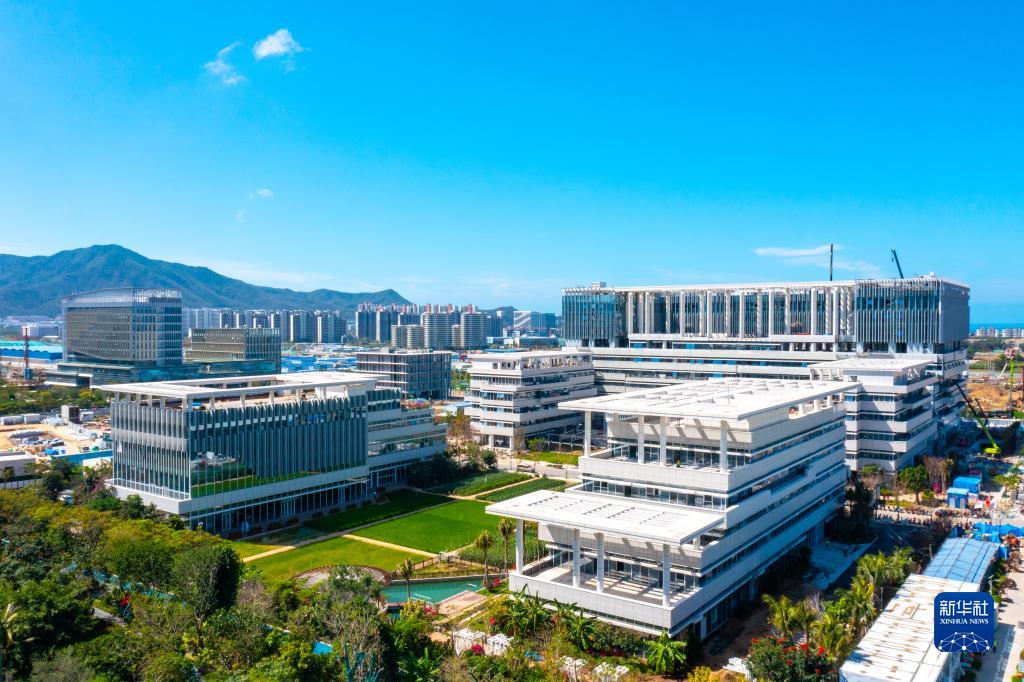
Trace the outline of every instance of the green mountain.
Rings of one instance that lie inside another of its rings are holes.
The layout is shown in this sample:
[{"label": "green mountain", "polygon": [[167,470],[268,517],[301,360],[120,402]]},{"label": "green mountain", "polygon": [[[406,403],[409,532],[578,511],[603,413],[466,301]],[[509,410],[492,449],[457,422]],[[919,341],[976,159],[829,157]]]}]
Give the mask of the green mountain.
[{"label": "green mountain", "polygon": [[55,315],[61,311],[60,297],[73,293],[122,286],[178,288],[182,291],[183,305],[187,307],[222,307],[240,309],[303,309],[342,310],[350,315],[359,303],[404,304],[410,303],[392,289],[375,292],[349,293],[323,289],[303,293],[289,289],[258,286],[224,276],[210,269],[151,259],[118,245],[98,245],[85,248],[62,251],[50,256],[26,257],[0,254],[0,315]]}]

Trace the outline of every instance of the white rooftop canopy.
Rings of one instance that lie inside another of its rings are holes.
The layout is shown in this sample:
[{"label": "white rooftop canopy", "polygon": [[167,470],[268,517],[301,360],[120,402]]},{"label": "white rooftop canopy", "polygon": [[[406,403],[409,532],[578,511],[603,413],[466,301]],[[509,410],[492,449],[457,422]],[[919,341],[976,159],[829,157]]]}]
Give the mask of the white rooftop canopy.
[{"label": "white rooftop canopy", "polygon": [[589,411],[631,415],[728,419],[733,420],[745,420],[762,413],[798,405],[827,397],[857,388],[859,383],[833,381],[737,378],[715,378],[701,381],[684,381],[660,388],[641,390],[562,402],[559,407],[566,410]]},{"label": "white rooftop canopy", "polygon": [[934,682],[940,679],[941,673],[951,654],[942,652],[933,646],[934,620],[934,599],[941,592],[977,592],[977,585],[912,573],[906,580],[842,666],[841,678],[850,682]]},{"label": "white rooftop canopy", "polygon": [[230,398],[244,395],[265,394],[273,390],[284,392],[303,390],[339,388],[349,386],[364,385],[371,389],[380,378],[376,375],[342,372],[322,371],[235,377],[210,378],[101,385],[97,389],[113,393],[130,394],[187,401],[208,398]]},{"label": "white rooftop canopy", "polygon": [[832,369],[870,371],[898,370],[905,371],[915,369],[924,369],[933,361],[926,357],[877,358],[873,357],[852,357],[831,361],[809,365],[813,369]]},{"label": "white rooftop canopy", "polygon": [[486,512],[490,514],[631,538],[669,544],[682,544],[719,525],[723,519],[722,515],[694,510],[673,510],[661,505],[640,504],[620,498],[614,499],[598,496],[545,491],[538,491],[487,506]]}]

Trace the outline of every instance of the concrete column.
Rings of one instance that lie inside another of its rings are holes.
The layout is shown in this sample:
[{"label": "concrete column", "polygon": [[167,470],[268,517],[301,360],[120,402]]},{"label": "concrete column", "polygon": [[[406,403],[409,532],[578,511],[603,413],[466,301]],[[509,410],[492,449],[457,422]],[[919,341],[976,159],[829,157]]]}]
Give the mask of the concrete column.
[{"label": "concrete column", "polygon": [[839,309],[840,305],[839,300],[839,293],[838,289],[833,289],[832,294],[832,313],[831,317],[832,333],[835,337],[839,335],[839,318],[840,320]]},{"label": "concrete column", "polygon": [[633,292],[628,292],[626,298],[626,327],[627,335],[631,335],[633,332],[633,302],[634,296]]},{"label": "concrete column", "polygon": [[763,300],[762,293],[759,289],[756,293],[756,337],[764,337],[763,310]]},{"label": "concrete column", "polygon": [[645,437],[644,431],[645,423],[645,417],[641,415],[638,417],[637,426],[637,456],[638,464],[644,464]]},{"label": "concrete column", "polygon": [[522,575],[524,564],[524,521],[520,519],[516,521],[515,557],[515,563],[514,570],[516,574]]},{"label": "concrete column", "polygon": [[580,587],[580,571],[581,567],[580,546],[580,533],[579,529],[573,529],[572,559],[573,563],[572,568],[572,575],[573,587]]},{"label": "concrete column", "polygon": [[659,459],[662,466],[667,466],[667,431],[668,421],[665,416],[660,417],[659,432]]},{"label": "concrete column", "polygon": [[817,289],[812,289],[810,293],[810,331],[811,335],[815,335],[818,333],[817,314],[818,293]]},{"label": "concrete column", "polygon": [[702,296],[698,294],[698,336],[708,336],[706,321],[706,296]]},{"label": "concrete column", "polygon": [[597,549],[597,565],[596,569],[597,593],[604,593],[604,579],[605,569],[604,565],[605,561],[605,554],[604,533],[596,533]]},{"label": "concrete column", "polygon": [[668,544],[664,544],[662,552],[662,607],[668,607],[670,602],[671,586],[671,576],[670,547]]},{"label": "concrete column", "polygon": [[712,293],[708,290],[705,294],[706,301],[705,306],[705,313],[706,317],[705,324],[705,336],[711,337],[713,327],[712,320]]},{"label": "concrete column", "polygon": [[239,396],[240,406],[243,408],[247,407],[246,406],[246,397],[244,393]]},{"label": "concrete column", "polygon": [[741,338],[745,336],[746,329],[745,310],[745,295],[741,292],[738,296],[738,336]]},{"label": "concrete column", "polygon": [[728,424],[726,420],[720,420],[720,456],[719,461],[720,471],[724,472],[728,471]]},{"label": "concrete column", "polygon": [[767,335],[772,335],[775,333],[774,326],[774,292],[769,290],[768,295],[768,309],[769,307],[768,320]]},{"label": "concrete column", "polygon": [[583,453],[584,457],[590,456],[591,450],[592,424],[591,426],[592,415],[590,411],[584,411],[584,451]]},{"label": "concrete column", "polygon": [[784,319],[785,329],[783,333],[788,335],[792,331],[791,308],[792,299],[791,292],[787,289],[785,293],[785,302]]}]

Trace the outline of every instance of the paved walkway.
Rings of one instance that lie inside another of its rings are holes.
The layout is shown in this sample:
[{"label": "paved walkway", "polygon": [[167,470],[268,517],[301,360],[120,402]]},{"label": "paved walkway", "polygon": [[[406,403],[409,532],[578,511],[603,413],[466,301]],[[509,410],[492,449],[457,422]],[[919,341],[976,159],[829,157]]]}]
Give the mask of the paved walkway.
[{"label": "paved walkway", "polygon": [[415,554],[431,558],[438,556],[434,553],[425,551],[379,540],[356,535],[350,535],[350,539],[387,548]]}]

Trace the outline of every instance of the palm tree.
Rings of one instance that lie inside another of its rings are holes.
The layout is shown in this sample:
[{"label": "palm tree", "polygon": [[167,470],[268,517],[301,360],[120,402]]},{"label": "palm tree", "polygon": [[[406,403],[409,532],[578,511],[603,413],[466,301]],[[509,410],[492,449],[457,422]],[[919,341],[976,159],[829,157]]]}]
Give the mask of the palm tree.
[{"label": "palm tree", "polygon": [[571,611],[565,615],[559,623],[568,639],[582,652],[593,648],[597,638],[597,627],[595,621],[579,612]]},{"label": "palm tree", "polygon": [[813,605],[809,599],[806,598],[793,604],[791,616],[794,624],[803,634],[804,641],[809,643],[811,634],[811,628],[818,615],[818,609]]},{"label": "palm tree", "polygon": [[647,646],[646,659],[656,674],[664,676],[672,674],[686,663],[686,643],[674,640],[668,635],[667,631],[663,631],[657,639],[648,641]]},{"label": "palm tree", "polygon": [[814,624],[812,628],[815,642],[824,649],[833,660],[838,661],[845,657],[847,650],[853,640],[851,636],[850,628],[840,613],[826,610]]},{"label": "palm tree", "polygon": [[777,635],[788,638],[792,637],[796,624],[796,613],[793,602],[785,594],[778,598],[765,594],[762,599],[769,609],[768,622]]},{"label": "palm tree", "polygon": [[488,563],[489,557],[488,553],[494,542],[493,537],[488,530],[484,529],[480,534],[475,541],[474,544],[476,548],[480,549],[483,555],[484,573],[484,585],[486,586],[488,579]]},{"label": "palm tree", "polygon": [[411,601],[411,579],[413,578],[415,570],[415,566],[411,558],[407,558],[399,565],[397,570],[402,579],[406,582],[407,590],[407,602]]},{"label": "palm tree", "polygon": [[424,649],[422,654],[418,657],[408,653],[399,660],[399,669],[402,674],[402,678],[411,682],[434,682],[440,679],[441,668],[444,658],[440,651],[436,651],[431,645]]},{"label": "palm tree", "polygon": [[840,611],[846,615],[855,640],[859,638],[867,628],[877,612],[874,605],[875,585],[865,574],[858,574],[852,579],[850,588],[837,590]]},{"label": "palm tree", "polygon": [[[0,679],[6,680],[7,676],[3,668],[4,659],[10,647],[16,643],[16,632],[19,628],[15,622],[18,616],[18,613],[13,603],[8,603],[0,614]],[[21,642],[30,642],[35,638],[26,638]]]},{"label": "palm tree", "polygon": [[507,517],[503,517],[499,523],[498,527],[498,531],[503,543],[502,564],[503,573],[507,575],[507,562],[508,555],[507,551],[510,540],[516,531],[516,523],[511,519]]}]

